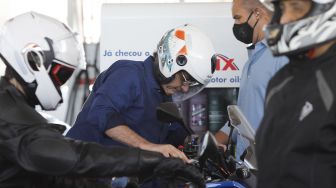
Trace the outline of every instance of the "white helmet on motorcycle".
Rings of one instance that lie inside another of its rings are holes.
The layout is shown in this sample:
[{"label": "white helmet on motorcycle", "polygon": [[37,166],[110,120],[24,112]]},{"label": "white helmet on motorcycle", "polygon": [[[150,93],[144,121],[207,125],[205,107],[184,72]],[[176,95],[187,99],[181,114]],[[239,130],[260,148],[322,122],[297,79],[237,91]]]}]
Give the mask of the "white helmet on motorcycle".
[{"label": "white helmet on motorcycle", "polygon": [[50,17],[33,12],[29,12],[15,17],[6,22],[0,34],[0,56],[10,70],[14,71],[14,76],[21,84],[27,96],[30,100],[35,100],[34,105],[39,103],[44,110],[54,110],[58,104],[62,102],[62,96],[60,90],[60,86],[66,82],[76,68],[85,68],[85,62],[83,46],[75,35],[65,24]]},{"label": "white helmet on motorcycle", "polygon": [[262,3],[267,7],[273,10],[274,14],[272,20],[269,25],[266,26],[265,31],[265,37],[269,46],[271,50],[274,55],[286,55],[299,54],[313,48],[317,46],[336,39],[336,5],[335,0],[311,0],[312,4],[311,8],[307,14],[302,18],[296,21],[284,24],[281,24],[280,21],[282,15],[281,4],[281,0],[262,0]]},{"label": "white helmet on motorcycle", "polygon": [[191,97],[202,90],[209,82],[215,69],[216,57],[214,48],[210,39],[201,31],[197,27],[190,25],[184,25],[165,32],[157,47],[157,55],[155,68],[156,76],[160,84],[166,84],[170,82],[174,79],[176,73],[183,72],[183,76],[185,80],[188,80],[189,86],[188,92],[184,93],[181,91],[174,92],[173,99],[176,101],[181,101]]}]

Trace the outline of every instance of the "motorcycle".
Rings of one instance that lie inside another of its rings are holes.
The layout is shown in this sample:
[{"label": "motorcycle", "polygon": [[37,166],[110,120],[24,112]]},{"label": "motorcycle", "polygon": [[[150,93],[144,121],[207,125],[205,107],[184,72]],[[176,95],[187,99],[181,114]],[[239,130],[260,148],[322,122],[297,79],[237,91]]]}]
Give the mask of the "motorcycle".
[{"label": "motorcycle", "polygon": [[[183,146],[178,147],[193,161],[193,165],[197,167],[203,174],[206,182],[206,186],[210,188],[247,188],[248,186],[241,181],[257,173],[256,163],[256,159],[254,154],[255,146],[254,138],[255,132],[240,110],[238,106],[234,105],[230,105],[227,107],[229,116],[231,129],[229,139],[230,140],[233,131],[236,130],[240,136],[248,140],[249,146],[244,153],[240,160],[237,160],[234,156],[230,141],[225,151],[221,148],[219,148],[215,138],[211,132],[207,131],[201,140],[198,135],[195,135],[193,131],[185,122],[178,109],[176,104],[171,102],[163,103],[157,108],[157,116],[159,120],[169,123],[174,122],[179,122],[189,134]],[[192,184],[186,184],[181,187],[186,188],[195,188]]]}]

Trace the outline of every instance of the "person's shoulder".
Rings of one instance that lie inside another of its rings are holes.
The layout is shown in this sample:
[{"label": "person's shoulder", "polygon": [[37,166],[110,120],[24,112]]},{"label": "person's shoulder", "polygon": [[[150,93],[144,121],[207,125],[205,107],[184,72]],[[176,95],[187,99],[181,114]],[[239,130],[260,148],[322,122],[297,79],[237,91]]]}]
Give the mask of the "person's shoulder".
[{"label": "person's shoulder", "polygon": [[117,70],[120,71],[124,70],[124,71],[136,73],[135,72],[143,71],[143,61],[125,60],[119,60],[115,62],[104,72],[110,73],[108,72],[113,72]]},{"label": "person's shoulder", "polygon": [[143,61],[127,60],[119,60],[115,62],[111,67],[122,67],[137,68],[142,67],[143,63]]},{"label": "person's shoulder", "polygon": [[124,60],[119,60],[115,62],[114,62],[110,67],[102,72],[97,79],[98,82],[105,82],[108,80],[113,82],[117,81],[114,79],[118,78],[123,79],[124,83],[127,80],[135,80],[139,79],[139,77],[143,76],[144,72],[143,62],[142,61]]},{"label": "person's shoulder", "polygon": [[269,59],[270,59],[276,62],[283,62],[287,64],[289,60],[288,59],[286,56],[275,56],[273,55],[271,50],[270,48],[266,46],[266,48],[263,53],[263,55],[269,57]]},{"label": "person's shoulder", "polygon": [[266,48],[263,52],[263,53],[259,59],[258,57],[258,61],[260,61],[260,64],[273,72],[273,74],[274,74],[280,70],[281,68],[287,64],[288,64],[289,60],[286,56],[274,56],[271,51],[267,46]]}]

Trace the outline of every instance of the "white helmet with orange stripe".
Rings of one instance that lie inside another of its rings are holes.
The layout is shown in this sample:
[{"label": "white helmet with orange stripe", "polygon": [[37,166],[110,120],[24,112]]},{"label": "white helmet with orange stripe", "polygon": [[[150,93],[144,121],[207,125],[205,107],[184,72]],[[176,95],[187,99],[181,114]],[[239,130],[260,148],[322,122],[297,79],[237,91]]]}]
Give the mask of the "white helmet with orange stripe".
[{"label": "white helmet with orange stripe", "polygon": [[201,91],[209,82],[215,69],[216,56],[214,48],[211,41],[208,36],[204,34],[201,30],[194,26],[190,25],[184,25],[167,31],[160,41],[157,48],[156,73],[157,78],[161,84],[166,84],[173,80],[175,74],[181,71],[188,74],[187,76],[189,81],[192,80],[194,83],[190,85],[188,93],[183,93],[177,92],[174,97],[177,100],[184,100]]}]

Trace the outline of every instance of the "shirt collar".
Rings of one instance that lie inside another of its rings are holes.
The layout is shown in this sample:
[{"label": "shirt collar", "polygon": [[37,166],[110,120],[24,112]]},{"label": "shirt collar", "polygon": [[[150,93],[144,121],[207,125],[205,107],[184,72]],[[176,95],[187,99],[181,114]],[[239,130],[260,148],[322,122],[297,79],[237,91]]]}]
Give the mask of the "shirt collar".
[{"label": "shirt collar", "polygon": [[255,44],[255,51],[258,51],[268,46],[267,45],[266,39],[264,39],[260,41]]},{"label": "shirt collar", "polygon": [[151,87],[155,89],[161,89],[160,86],[155,77],[154,70],[154,58],[153,56],[149,56],[144,62],[145,73],[148,81],[149,81]]},{"label": "shirt collar", "polygon": [[249,58],[258,52],[266,48],[267,48],[267,44],[266,39],[264,39],[260,41],[255,44],[251,44],[253,45],[247,47],[248,55]]}]

